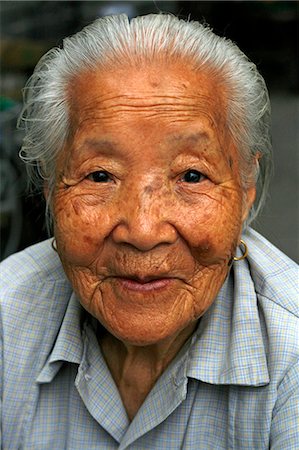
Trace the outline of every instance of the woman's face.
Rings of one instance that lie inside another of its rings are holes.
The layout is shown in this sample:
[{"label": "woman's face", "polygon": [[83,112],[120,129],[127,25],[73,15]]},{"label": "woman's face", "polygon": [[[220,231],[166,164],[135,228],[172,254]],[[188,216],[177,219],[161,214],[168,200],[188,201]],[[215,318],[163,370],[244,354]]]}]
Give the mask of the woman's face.
[{"label": "woman's face", "polygon": [[85,309],[98,319],[108,331],[122,341],[135,345],[146,345],[160,342],[179,333],[196,323],[213,302],[228,273],[230,264],[240,237],[241,227],[253,199],[254,189],[244,194],[240,182],[238,154],[229,136],[225,122],[226,104],[224,93],[207,75],[194,73],[187,65],[174,64],[165,66],[161,64],[139,69],[128,68],[90,74],[83,74],[73,82],[69,92],[71,114],[71,135],[57,164],[57,183],[52,205],[57,246],[64,268]]}]

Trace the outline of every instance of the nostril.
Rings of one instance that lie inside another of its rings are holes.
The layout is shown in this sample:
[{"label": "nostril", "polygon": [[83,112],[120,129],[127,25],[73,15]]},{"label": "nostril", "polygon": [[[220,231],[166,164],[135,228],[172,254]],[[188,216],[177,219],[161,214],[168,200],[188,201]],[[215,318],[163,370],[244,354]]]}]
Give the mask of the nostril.
[{"label": "nostril", "polygon": [[132,224],[122,223],[117,225],[112,232],[112,236],[115,243],[120,244],[128,244],[142,251],[147,251],[152,249],[161,244],[171,244],[175,242],[177,238],[177,233],[175,228],[171,224],[164,222],[160,223],[143,223],[138,225],[137,223]]}]

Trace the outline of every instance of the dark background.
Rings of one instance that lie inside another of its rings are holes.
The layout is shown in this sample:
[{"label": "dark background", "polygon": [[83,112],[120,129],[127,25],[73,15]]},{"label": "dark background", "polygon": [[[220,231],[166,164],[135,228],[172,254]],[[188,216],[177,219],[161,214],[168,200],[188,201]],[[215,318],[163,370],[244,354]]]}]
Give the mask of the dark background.
[{"label": "dark background", "polygon": [[298,179],[299,109],[298,26],[298,2],[293,1],[133,1],[1,1],[1,92],[0,115],[0,210],[1,258],[47,237],[44,222],[44,201],[40,195],[26,195],[26,173],[18,157],[23,133],[15,130],[16,120],[21,104],[21,90],[38,60],[48,49],[61,43],[64,36],[74,33],[97,17],[113,13],[125,12],[132,17],[139,14],[162,11],[174,13],[182,18],[191,18],[209,23],[216,33],[231,39],[256,63],[269,88],[273,114],[273,144],[275,169],[267,205],[253,226],[292,258],[298,261],[299,233]]}]

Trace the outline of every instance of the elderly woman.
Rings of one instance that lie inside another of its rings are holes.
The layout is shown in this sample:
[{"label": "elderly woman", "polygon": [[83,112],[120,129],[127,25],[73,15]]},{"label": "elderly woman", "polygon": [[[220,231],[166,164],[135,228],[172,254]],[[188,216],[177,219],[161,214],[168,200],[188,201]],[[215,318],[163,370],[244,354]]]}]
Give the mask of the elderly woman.
[{"label": "elderly woman", "polygon": [[298,338],[296,278],[296,265],[247,225],[254,215],[257,179],[262,189],[255,211],[259,209],[265,193],[270,165],[269,104],[265,83],[255,67],[232,42],[214,35],[210,29],[193,21],[188,23],[168,15],[151,15],[130,20],[122,14],[97,20],[42,58],[25,90],[25,103],[22,119],[26,134],[21,154],[35,182],[44,190],[54,237],[7,259],[2,265],[2,445],[4,449],[136,449],[298,449]]}]

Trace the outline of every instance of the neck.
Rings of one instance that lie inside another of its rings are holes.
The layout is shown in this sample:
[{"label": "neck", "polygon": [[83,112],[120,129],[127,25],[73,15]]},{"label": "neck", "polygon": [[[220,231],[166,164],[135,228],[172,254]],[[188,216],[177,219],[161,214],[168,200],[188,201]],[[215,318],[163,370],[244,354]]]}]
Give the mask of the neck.
[{"label": "neck", "polygon": [[114,380],[118,388],[129,418],[132,420],[141,405],[156,382],[193,332],[196,327],[196,323],[195,322],[176,335],[166,339],[161,342],[145,346],[139,346],[120,341],[112,335],[108,333],[100,337],[99,342],[105,359]]}]

